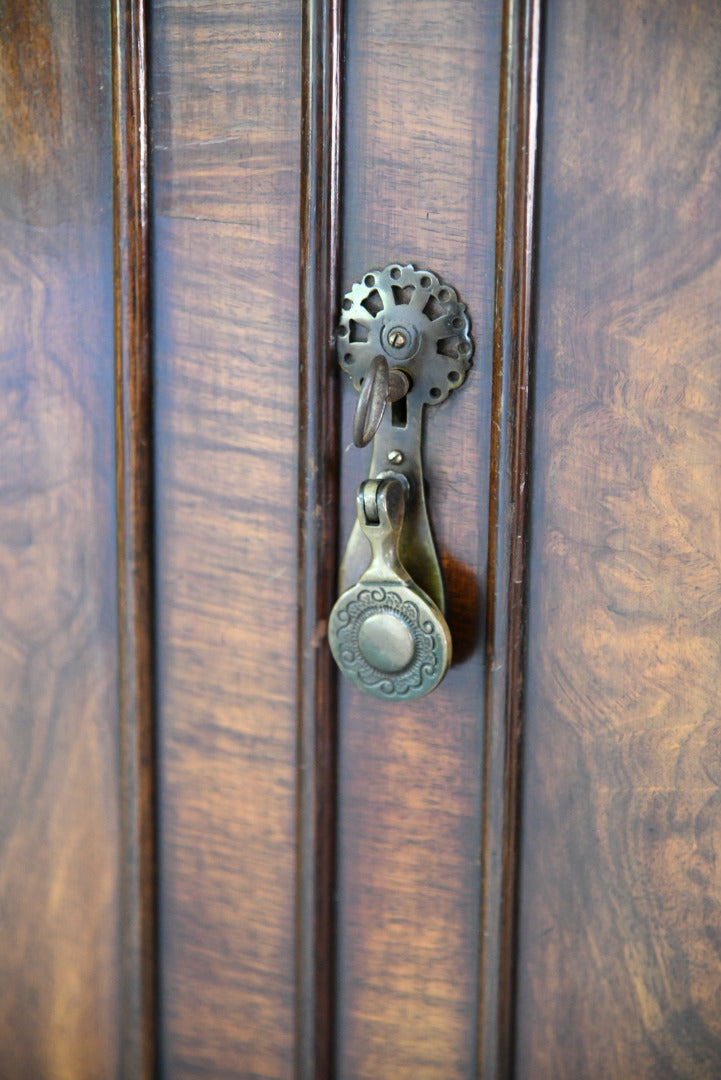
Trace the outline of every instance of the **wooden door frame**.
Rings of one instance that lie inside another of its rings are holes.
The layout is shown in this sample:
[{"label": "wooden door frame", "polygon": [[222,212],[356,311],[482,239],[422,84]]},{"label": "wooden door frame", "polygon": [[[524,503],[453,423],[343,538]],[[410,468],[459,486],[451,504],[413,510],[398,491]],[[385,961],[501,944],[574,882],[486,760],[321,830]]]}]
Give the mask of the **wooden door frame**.
[{"label": "wooden door frame", "polygon": [[[342,0],[304,0],[302,41],[299,398],[299,483],[298,732],[296,1007],[296,1074],[299,1080],[332,1076],[333,1045],[336,738],[335,672],[320,630],[333,603],[338,540],[338,512],[317,517],[315,507],[337,504],[338,397],[330,373],[341,233]],[[539,84],[540,0],[505,0],[500,94],[489,544],[481,882],[481,947],[479,978],[478,1075],[500,1080],[512,1074],[515,897],[522,702],[523,629],[533,310],[532,288]],[[157,1068],[157,935],[154,600],[153,589],[153,438],[149,139],[148,100],[147,12],[144,0],[113,0],[112,17],[118,550],[120,621],[123,843],[123,1076],[150,1080]]]}]

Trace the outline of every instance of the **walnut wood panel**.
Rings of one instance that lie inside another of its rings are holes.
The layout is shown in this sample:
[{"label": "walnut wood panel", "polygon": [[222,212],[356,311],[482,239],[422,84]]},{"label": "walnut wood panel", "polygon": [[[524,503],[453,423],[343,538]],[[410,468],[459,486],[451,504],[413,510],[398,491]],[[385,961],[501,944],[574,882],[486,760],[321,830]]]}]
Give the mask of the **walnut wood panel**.
[{"label": "walnut wood panel", "polygon": [[[426,410],[426,473],[431,517],[443,564],[456,661],[441,688],[411,705],[383,703],[353,690],[342,680],[339,728],[338,1076],[346,1077],[466,1077],[475,1069],[479,946],[479,858],[483,724],[484,644],[483,640],[490,432],[489,428],[493,318],[496,159],[501,13],[499,4],[418,2],[406,10],[382,0],[346,5],[346,81],[342,283],[347,287],[368,269],[397,260],[432,269],[456,287],[469,308],[476,347],[475,365],[463,388],[441,407]],[[342,543],[350,530],[357,486],[369,462],[365,454],[352,448],[342,455]],[[342,443],[350,443],[350,411],[357,397],[346,385]]]},{"label": "walnut wood panel", "polygon": [[338,377],[332,345],[338,302],[342,16],[341,0],[307,0],[303,5],[302,59],[298,396],[298,756],[298,864],[296,946],[296,1080],[324,1079],[332,1072],[334,1004],[335,822],[337,759],[335,669],[324,631],[336,591],[338,511]]},{"label": "walnut wood panel", "polygon": [[154,12],[155,272],[154,306],[157,350],[157,551],[159,676],[161,1017],[162,1065],[168,1076],[285,1077],[294,1068],[297,586],[297,350],[300,123],[300,9],[287,1],[262,4],[213,1],[200,4],[161,2]]},{"label": "walnut wood panel", "polygon": [[719,843],[721,560],[719,545],[721,418],[719,297],[721,293],[721,77],[721,9],[711,0],[696,4],[635,2],[581,5],[560,0],[549,6],[545,66],[535,452],[521,892],[517,1074],[522,1078],[717,1077],[721,1071],[721,987]]},{"label": "walnut wood panel", "polygon": [[498,1079],[512,1075],[517,883],[518,819],[522,730],[528,507],[530,389],[533,366],[533,257],[536,221],[538,121],[538,77],[541,5],[539,0],[507,0],[504,9],[499,126],[496,276],[487,595],[487,668],[481,852],[481,943],[479,997],[478,1076]]},{"label": "walnut wood panel", "polygon": [[112,185],[110,127],[110,19],[101,4],[32,1],[4,4],[0,16],[0,319],[0,851],[0,1075],[8,1077],[86,1078],[118,1075],[120,1019],[119,818],[113,383]]},{"label": "walnut wood panel", "polygon": [[152,383],[150,337],[149,197],[146,38],[146,14],[143,0],[114,0],[111,12],[113,111],[115,354],[116,403],[116,489],[118,524],[118,552],[120,748],[119,781],[120,785],[123,859],[120,886],[122,941],[121,1075],[134,1080],[151,1080],[156,1070],[156,818],[154,621],[153,592]]}]

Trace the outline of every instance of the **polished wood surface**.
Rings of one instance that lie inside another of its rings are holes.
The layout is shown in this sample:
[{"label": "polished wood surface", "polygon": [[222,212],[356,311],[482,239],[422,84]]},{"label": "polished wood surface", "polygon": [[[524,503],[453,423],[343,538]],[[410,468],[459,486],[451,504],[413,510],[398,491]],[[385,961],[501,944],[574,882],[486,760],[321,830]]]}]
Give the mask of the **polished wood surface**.
[{"label": "polished wood surface", "polygon": [[293,1073],[295,1047],[296,789],[298,317],[301,12],[297,4],[282,0],[262,5],[214,0],[201,6],[172,0],[156,5],[153,21],[153,96],[155,207],[156,444],[160,811],[161,1061],[168,1077],[285,1077]]},{"label": "polished wood surface", "polygon": [[[353,690],[342,679],[339,716],[338,997],[337,1073],[341,1077],[466,1077],[474,1071],[479,940],[479,864],[484,679],[483,650],[493,325],[496,159],[501,13],[497,4],[419,2],[405,14],[385,0],[346,4],[346,81],[342,283],[346,289],[367,270],[400,260],[433,270],[457,288],[470,313],[477,355],[465,385],[442,406],[427,409],[425,462],[430,514],[443,565],[456,662],[436,692],[409,705],[383,703]],[[342,457],[342,543],[347,537],[355,510],[355,492],[369,458],[351,446]],[[350,444],[350,413],[357,395],[344,385],[343,446]]]},{"label": "polished wood surface", "polygon": [[721,12],[712,0],[696,4],[632,2],[585,5],[561,0],[549,5],[546,38],[540,234],[532,544],[518,984],[517,1076],[576,1080],[628,1077],[712,1079],[721,1073],[719,818],[720,559],[721,351],[721,143],[719,139]]},{"label": "polished wood surface", "polygon": [[157,1073],[157,891],[156,812],[153,481],[153,414],[150,297],[149,149],[146,24],[147,14],[143,0],[114,0],[111,12],[113,110],[114,258],[116,489],[117,514],[120,741],[119,781],[121,793],[122,861],[120,891],[122,939],[121,1075],[134,1080],[151,1080]]},{"label": "polished wood surface", "polygon": [[110,110],[110,28],[108,14],[94,3],[33,1],[3,4],[0,17],[0,501],[0,1076],[89,1079],[118,1074],[120,1031],[120,813],[119,809],[113,387],[112,198]]},{"label": "polished wood surface", "polygon": [[335,910],[337,734],[336,715],[336,671],[324,631],[336,593],[337,540],[339,511],[338,484],[338,376],[332,344],[338,308],[338,263],[340,252],[340,168],[342,101],[342,0],[307,0],[303,5],[302,47],[298,391],[298,680],[297,701],[298,777],[296,969],[296,1080],[324,1080],[332,1071],[335,1001]]},{"label": "polished wood surface", "polygon": [[[719,136],[721,17],[714,3],[421,0],[401,10],[386,0],[153,0],[148,54],[143,0],[98,5],[32,0],[0,12],[0,357],[0,1076],[44,1078],[400,1078],[715,1080],[721,1072],[718,835],[719,559],[721,153]],[[454,285],[469,308],[477,356],[464,388],[427,413],[425,464],[431,522],[443,564],[455,661],[442,687],[410,708],[355,693],[330,667],[324,624],[367,455],[349,446],[354,393],[338,373],[330,347],[339,288],[394,259],[429,267]]]},{"label": "polished wood surface", "polygon": [[504,7],[499,119],[493,374],[486,627],[487,656],[481,850],[480,918],[482,933],[480,949],[477,1076],[501,1079],[513,1075],[518,842],[523,723],[530,459],[530,390],[533,378],[534,254],[536,240],[541,10],[540,0],[507,0]]}]

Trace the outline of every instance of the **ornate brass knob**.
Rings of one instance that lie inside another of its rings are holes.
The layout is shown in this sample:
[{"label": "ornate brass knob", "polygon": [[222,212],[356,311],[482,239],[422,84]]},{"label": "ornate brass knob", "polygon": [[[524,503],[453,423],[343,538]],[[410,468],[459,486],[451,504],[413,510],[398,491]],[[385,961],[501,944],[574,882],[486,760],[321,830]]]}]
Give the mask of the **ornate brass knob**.
[{"label": "ornate brass knob", "polygon": [[[329,620],[329,643],[340,669],[361,688],[380,698],[406,700],[424,695],[438,685],[448,668],[451,654],[450,634],[444,618],[444,592],[441,571],[428,520],[422,464],[423,411],[445,401],[464,381],[474,352],[466,309],[454,289],[431,272],[410,265],[393,264],[369,272],[345,294],[337,334],[339,362],[360,395],[353,427],[355,445],[362,446],[374,440],[369,480],[360,486],[358,512],[339,571],[341,594]],[[368,541],[372,548],[368,565]]]},{"label": "ornate brass knob", "polygon": [[332,609],[329,625],[329,645],[341,670],[360,688],[380,698],[409,701],[428,693],[440,683],[448,668],[451,656],[451,641],[449,629],[438,607],[412,579],[401,562],[398,551],[404,513],[405,497],[402,482],[397,479],[366,480],[360,487],[357,502],[358,522],[371,547],[371,561],[358,582],[342,594]]}]

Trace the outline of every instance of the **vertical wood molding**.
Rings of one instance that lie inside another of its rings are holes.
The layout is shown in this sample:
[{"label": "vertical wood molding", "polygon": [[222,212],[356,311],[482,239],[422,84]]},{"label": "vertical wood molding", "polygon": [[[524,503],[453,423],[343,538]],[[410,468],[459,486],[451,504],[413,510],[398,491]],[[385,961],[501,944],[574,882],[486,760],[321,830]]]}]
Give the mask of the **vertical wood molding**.
[{"label": "vertical wood molding", "polygon": [[112,6],[115,364],[116,390],[116,455],[121,734],[122,868],[121,875],[122,959],[122,986],[121,1075],[129,1080],[148,1080],[155,1075],[156,1059],[155,809],[152,476],[152,388],[150,347],[148,126],[147,121],[146,11],[143,0],[114,0]]},{"label": "vertical wood molding", "polygon": [[333,1034],[336,724],[335,674],[326,638],[326,626],[336,587],[338,476],[338,393],[333,358],[333,335],[338,291],[342,0],[305,0],[303,5],[300,234],[299,349],[299,446],[298,469],[299,520],[298,727],[298,848],[296,1026],[296,1074],[299,1080],[332,1076]]},{"label": "vertical wood molding", "polygon": [[523,698],[524,609],[529,458],[529,401],[532,355],[533,305],[533,258],[539,95],[540,0],[505,0],[499,120],[492,424],[492,461],[489,516],[486,717],[482,829],[481,940],[478,1073],[485,1080],[509,1080],[513,1073],[516,879]]}]

